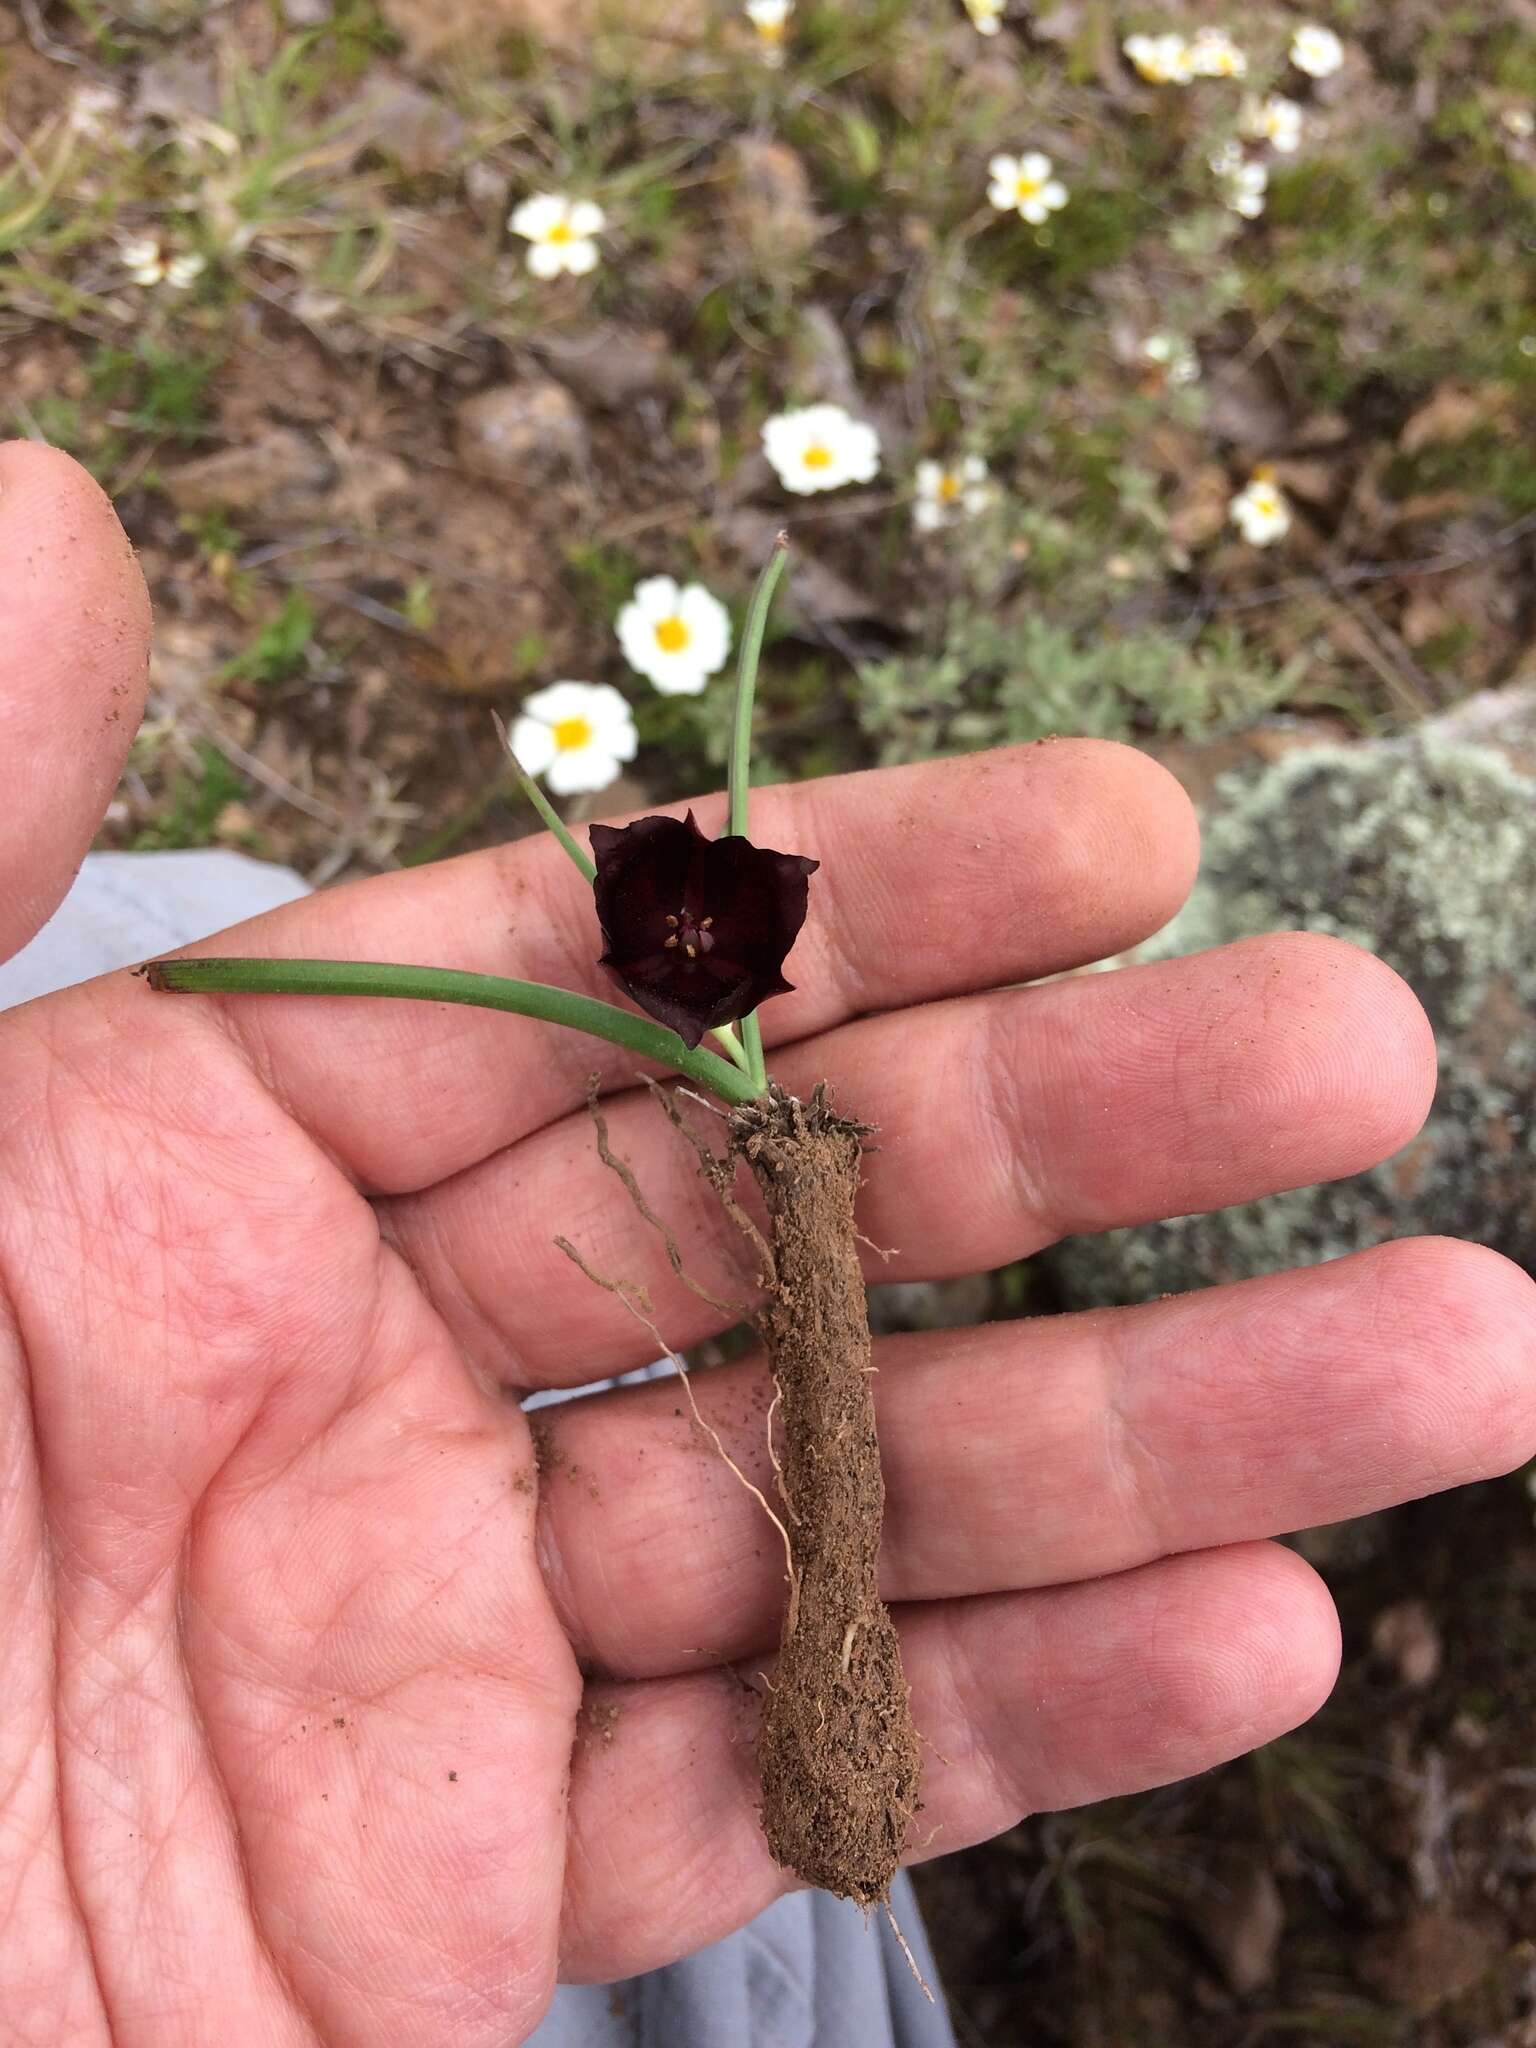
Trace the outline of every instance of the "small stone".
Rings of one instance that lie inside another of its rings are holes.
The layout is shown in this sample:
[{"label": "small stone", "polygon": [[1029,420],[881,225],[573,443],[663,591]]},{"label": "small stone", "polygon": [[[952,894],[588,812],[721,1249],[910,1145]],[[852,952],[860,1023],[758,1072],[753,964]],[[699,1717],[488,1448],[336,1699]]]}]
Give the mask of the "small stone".
[{"label": "small stone", "polygon": [[1270,1867],[1239,1853],[1220,1857],[1204,1891],[1184,1908],[1187,1920],[1217,1966],[1230,1990],[1238,1996],[1247,1996],[1273,1981],[1284,1922],[1284,1905]]},{"label": "small stone", "polygon": [[455,417],[455,446],[461,465],[473,475],[523,485],[550,483],[585,467],[590,452],[583,414],[565,386],[549,377],[526,377],[515,382],[489,387],[461,403]]},{"label": "small stone", "polygon": [[1415,1915],[1406,1923],[1366,1942],[1357,1967],[1361,1980],[1416,2016],[1425,2017],[1471,1990],[1494,1964],[1501,1945],[1487,1928],[1448,1913],[1427,1911]]},{"label": "small stone", "polygon": [[1442,1640],[1428,1607],[1420,1600],[1406,1600],[1390,1605],[1378,1614],[1371,1629],[1371,1645],[1376,1656],[1393,1667],[1403,1685],[1418,1691],[1432,1683],[1441,1668]]},{"label": "small stone", "polygon": [[559,381],[588,404],[603,410],[618,410],[638,400],[665,392],[675,380],[676,368],[670,344],[662,333],[602,322],[593,326],[533,336],[533,345]]},{"label": "small stone", "polygon": [[249,441],[194,460],[166,474],[164,489],[180,510],[198,512],[222,509],[276,518],[302,516],[313,511],[335,479],[334,465],[316,442],[292,428],[276,427]]},{"label": "small stone", "polygon": [[730,159],[726,211],[732,228],[755,262],[776,268],[800,259],[820,237],[824,227],[814,208],[810,177],[800,157],[784,143],[745,136],[738,141]]},{"label": "small stone", "polygon": [[424,174],[442,169],[463,142],[467,131],[463,119],[446,100],[406,80],[384,78],[366,91],[357,102],[348,125],[349,133],[379,151],[409,174]]}]

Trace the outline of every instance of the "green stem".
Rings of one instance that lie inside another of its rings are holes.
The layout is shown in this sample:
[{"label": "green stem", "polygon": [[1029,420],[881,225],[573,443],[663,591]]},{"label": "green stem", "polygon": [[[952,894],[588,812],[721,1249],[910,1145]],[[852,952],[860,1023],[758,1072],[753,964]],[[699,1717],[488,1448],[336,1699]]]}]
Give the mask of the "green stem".
[{"label": "green stem", "polygon": [[740,650],[729,765],[727,836],[746,836],[753,709],[758,666],[773,593],[788,561],[788,536],[781,532],[775,540],[773,553],[759,577],[750,602]]},{"label": "green stem", "polygon": [[595,866],[538,786],[523,768],[512,748],[509,733],[502,719],[493,711],[492,718],[514,774],[525,796],[589,884],[595,880]]},{"label": "green stem", "polygon": [[[747,835],[751,740],[756,682],[767,622],[775,590],[787,564],[789,544],[787,533],[777,534],[772,554],[759,576],[748,608],[740,651],[729,760],[727,837]],[[756,1094],[763,1094],[768,1084],[759,1018],[755,1011],[740,1021],[746,1069]]]},{"label": "green stem", "polygon": [[594,998],[544,984],[447,969],[379,963],[205,957],[153,961],[141,969],[152,989],[175,993],[252,993],[391,997],[466,1004],[521,1015],[585,1031],[682,1074],[732,1103],[752,1101],[763,1090],[747,1075],[703,1047],[688,1051],[674,1031]]}]

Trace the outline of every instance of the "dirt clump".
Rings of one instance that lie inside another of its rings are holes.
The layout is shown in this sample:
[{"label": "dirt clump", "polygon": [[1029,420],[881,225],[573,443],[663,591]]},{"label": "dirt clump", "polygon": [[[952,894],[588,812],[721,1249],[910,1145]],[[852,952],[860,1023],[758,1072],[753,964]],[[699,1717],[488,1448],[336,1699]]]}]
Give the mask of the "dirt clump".
[{"label": "dirt clump", "polygon": [[918,1801],[919,1756],[896,1630],[877,1588],[884,1495],[870,1374],[870,1335],[853,1221],[866,1128],[834,1114],[819,1087],[805,1105],[778,1090],[733,1117],[732,1143],[761,1188],[771,1221],[774,1270],[757,1322],[771,1358],[782,1421],[781,1483],[791,1555],[790,1599],[759,1738],[764,1832],[775,1858],[813,1885],[867,1905],[886,1898]]}]

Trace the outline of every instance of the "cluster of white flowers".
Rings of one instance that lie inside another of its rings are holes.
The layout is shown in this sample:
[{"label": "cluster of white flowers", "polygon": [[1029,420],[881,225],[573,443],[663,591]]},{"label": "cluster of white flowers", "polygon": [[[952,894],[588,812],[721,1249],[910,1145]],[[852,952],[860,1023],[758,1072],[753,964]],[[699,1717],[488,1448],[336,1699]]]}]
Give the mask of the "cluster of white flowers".
[{"label": "cluster of white flowers", "polygon": [[1242,78],[1247,72],[1247,55],[1225,27],[1204,26],[1190,39],[1175,31],[1154,35],[1142,33],[1129,35],[1121,45],[1128,60],[1146,82],[1161,85],[1190,83],[1198,78]]},{"label": "cluster of white flowers", "polygon": [[556,194],[536,194],[519,203],[507,221],[511,231],[530,243],[526,262],[532,275],[546,280],[564,273],[579,275],[590,273],[598,264],[600,252],[595,238],[607,224],[603,209],[593,201]]},{"label": "cluster of white flowers", "polygon": [[177,290],[189,289],[206,268],[205,259],[197,253],[170,254],[159,238],[146,236],[124,242],[120,247],[121,260],[131,280],[142,287],[151,288],[163,283]]},{"label": "cluster of white flowers", "polygon": [[1190,83],[1194,77],[1188,40],[1181,34],[1171,32],[1157,35],[1143,33],[1128,35],[1122,46],[1128,60],[1146,82],[1160,85]]},{"label": "cluster of white flowers", "polygon": [[1304,109],[1296,102],[1279,94],[1272,93],[1263,99],[1252,96],[1245,100],[1239,116],[1240,131],[1247,139],[1268,144],[1278,154],[1286,155],[1296,153],[1302,139],[1305,123]]},{"label": "cluster of white flowers", "polygon": [[1339,36],[1330,28],[1305,23],[1295,30],[1290,47],[1290,60],[1295,67],[1315,79],[1325,78],[1337,72],[1345,62],[1345,48]]},{"label": "cluster of white flowers", "polygon": [[1254,546],[1265,547],[1280,539],[1288,532],[1292,522],[1288,502],[1266,466],[1255,470],[1248,484],[1230,502],[1229,513],[1245,541]]},{"label": "cluster of white flowers", "polygon": [[869,483],[879,470],[880,450],[878,431],[870,424],[856,420],[841,406],[824,403],[787,411],[769,418],[762,427],[763,451],[785,489],[800,496],[840,488],[850,482]]},{"label": "cluster of white flowers", "polygon": [[1200,373],[1198,357],[1187,341],[1166,333],[1154,333],[1144,340],[1141,352],[1144,359],[1161,369],[1166,384],[1174,386],[1185,386],[1197,380]]},{"label": "cluster of white flowers", "polygon": [[745,14],[756,30],[764,55],[771,64],[781,64],[794,0],[745,0]]},{"label": "cluster of white flowers", "polygon": [[977,32],[985,36],[995,36],[999,32],[1007,0],[964,0],[968,15]]},{"label": "cluster of white flowers", "polygon": [[985,510],[993,496],[987,464],[978,456],[967,456],[950,464],[928,459],[917,463],[914,474],[913,524],[919,532],[934,532],[953,523],[959,516],[973,516]]},{"label": "cluster of white flowers", "polygon": [[104,143],[112,141],[123,112],[123,97],[112,87],[92,84],[84,84],[76,88],[70,100],[67,117],[69,129],[93,142]]},{"label": "cluster of white flowers", "polygon": [[1016,211],[1026,222],[1037,226],[1045,223],[1052,213],[1067,205],[1069,194],[1066,186],[1054,176],[1051,158],[1037,150],[1018,157],[1002,154],[992,157],[989,164],[990,182],[987,196],[993,207],[1002,212]]},{"label": "cluster of white flowers", "polygon": [[1262,161],[1249,158],[1239,143],[1231,141],[1212,153],[1208,161],[1221,186],[1225,205],[1246,219],[1258,219],[1265,210],[1269,179],[1268,166]]},{"label": "cluster of white flowers", "polygon": [[1244,77],[1247,71],[1247,56],[1227,29],[1220,27],[1201,27],[1189,44],[1189,62],[1195,78],[1230,79]]}]

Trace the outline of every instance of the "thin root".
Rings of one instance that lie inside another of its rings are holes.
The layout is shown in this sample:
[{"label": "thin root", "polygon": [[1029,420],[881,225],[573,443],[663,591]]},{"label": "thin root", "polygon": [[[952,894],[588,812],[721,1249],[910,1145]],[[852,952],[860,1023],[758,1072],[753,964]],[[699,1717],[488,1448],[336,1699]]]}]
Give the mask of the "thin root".
[{"label": "thin root", "polygon": [[781,1391],[777,1386],[767,1414],[766,1429],[768,1455],[776,1476],[779,1493],[789,1519],[798,1526],[800,1519],[789,1499],[782,1467],[775,1451],[773,1439],[773,1418],[782,1398]]},{"label": "thin root", "polygon": [[782,1538],[786,1556],[789,1596],[786,1635],[792,1635],[798,1622],[799,1584],[789,1531],[761,1491],[731,1458],[716,1430],[703,1417],[691,1384],[691,1373],[682,1359],[668,1346],[649,1310],[649,1299],[644,1289],[633,1283],[606,1278],[596,1273],[568,1240],[557,1236],[554,1242],[591,1283],[612,1294],[646,1327],[659,1349],[671,1362],[686,1394],[695,1423],[707,1435],[720,1458],[744,1488],[756,1499]]},{"label": "thin root", "polygon": [[599,1157],[603,1164],[619,1178],[641,1218],[661,1236],[671,1270],[695,1295],[718,1312],[736,1321],[748,1320],[751,1312],[746,1304],[725,1301],[694,1279],[685,1269],[681,1251],[673,1232],[651,1209],[630,1166],[614,1154],[609,1145],[607,1124],[599,1103],[597,1076],[588,1081],[588,1110],[594,1126]]},{"label": "thin root", "polygon": [[911,1949],[896,1919],[888,1900],[882,1900],[881,1904],[896,1940],[920,1989],[931,2004],[935,2003],[934,1993],[922,1975]]},{"label": "thin root", "polygon": [[[671,1094],[653,1079],[647,1078],[647,1085],[664,1113],[698,1158],[701,1174],[713,1188],[726,1216],[752,1247],[760,1266],[755,1283],[762,1289],[772,1289],[776,1276],[776,1264],[771,1246],[733,1194],[736,1165],[734,1158],[718,1156],[683,1119]],[[704,1100],[689,1090],[677,1090],[695,1100]]]}]

